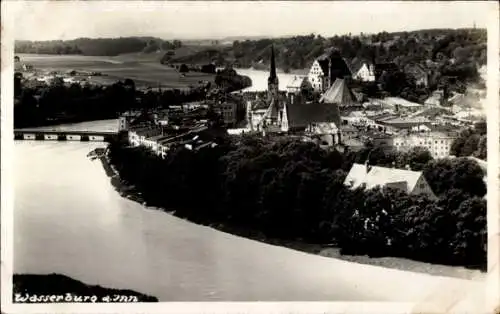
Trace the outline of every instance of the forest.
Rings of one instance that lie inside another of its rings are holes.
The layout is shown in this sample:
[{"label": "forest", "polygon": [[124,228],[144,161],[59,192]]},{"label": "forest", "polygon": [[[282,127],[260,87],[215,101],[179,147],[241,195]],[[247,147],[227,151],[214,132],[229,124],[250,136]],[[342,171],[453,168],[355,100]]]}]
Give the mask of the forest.
[{"label": "forest", "polygon": [[81,38],[64,41],[60,40],[48,41],[15,41],[15,53],[38,54],[56,54],[60,55],[73,54],[92,56],[116,56],[121,54],[141,52],[148,53],[159,51],[173,50],[181,47],[182,43],[178,40],[168,41],[151,37],[123,37],[119,38]]},{"label": "forest", "polygon": [[[484,268],[486,261],[486,193],[483,170],[474,161],[464,158],[433,160],[428,151],[416,149],[404,154],[386,153],[379,148],[368,146],[358,152],[325,151],[314,144],[286,138],[262,138],[249,135],[219,139],[216,147],[192,151],[185,148],[172,149],[164,159],[143,147],[129,147],[126,135],[109,144],[108,155],[124,183],[135,187],[148,205],[162,208],[179,216],[201,224],[219,224],[255,230],[270,238],[297,240],[315,244],[334,245],[340,248],[343,254],[403,257],[428,262],[477,268]],[[409,195],[401,191],[384,188],[366,190],[362,187],[352,190],[344,185],[344,178],[354,162],[364,163],[369,155],[369,164],[400,167],[408,164],[413,170],[421,170],[439,200],[431,200],[423,196]]]},{"label": "forest", "polygon": [[178,59],[165,56],[173,62],[191,63],[195,64],[213,61],[219,64],[231,63],[238,67],[251,67],[267,69],[269,65],[270,55],[270,45],[274,44],[277,66],[287,72],[291,70],[309,68],[314,60],[320,56],[329,48],[334,47],[339,50],[343,58],[350,60],[354,59],[381,62],[394,62],[401,68],[405,65],[413,63],[421,64],[429,60],[436,64],[431,65],[443,75],[450,76],[456,76],[473,80],[477,79],[476,66],[486,65],[486,50],[487,38],[485,29],[431,29],[408,32],[367,34],[334,36],[330,38],[325,38],[319,35],[298,36],[282,38],[236,41],[229,47],[209,48]]}]

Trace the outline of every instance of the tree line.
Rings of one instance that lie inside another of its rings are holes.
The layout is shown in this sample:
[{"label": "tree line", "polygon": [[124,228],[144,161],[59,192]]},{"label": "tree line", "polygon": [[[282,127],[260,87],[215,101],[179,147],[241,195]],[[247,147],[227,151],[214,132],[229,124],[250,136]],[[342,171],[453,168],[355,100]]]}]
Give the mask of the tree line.
[{"label": "tree line", "polygon": [[[324,151],[314,144],[291,139],[276,139],[247,136],[220,139],[216,147],[192,151],[182,147],[173,149],[164,159],[143,147],[129,147],[126,136],[109,144],[108,156],[125,183],[135,186],[149,205],[176,211],[176,215],[204,224],[219,224],[256,230],[269,237],[285,239],[300,239],[309,243],[336,244],[344,254],[367,254],[371,256],[395,256],[436,263],[484,267],[486,262],[485,240],[486,236],[486,187],[483,181],[484,173],[478,165],[465,158],[434,160],[425,151],[417,150],[404,154],[386,153],[380,149],[368,146],[358,152]],[[354,162],[364,162],[370,155],[370,164],[389,165],[408,165],[421,170],[439,199],[434,201],[419,195],[408,195],[401,191],[384,188],[366,190],[362,187],[352,190],[344,185],[345,176]]]},{"label": "tree line", "polygon": [[455,156],[471,156],[476,157],[480,159],[487,160],[487,125],[485,121],[476,123],[475,127],[464,130],[460,133],[458,138],[453,142],[450,151],[450,153]]},{"label": "tree line", "polygon": [[182,43],[178,40],[168,41],[157,38],[149,37],[122,37],[118,38],[80,38],[72,40],[34,41],[15,41],[15,53],[48,54],[57,54],[61,55],[72,54],[76,54],[92,56],[116,56],[120,54],[140,52],[149,53],[160,51],[174,50],[181,47]]},{"label": "tree line", "polygon": [[48,83],[39,83],[35,84],[24,82],[22,73],[18,72],[14,73],[14,95],[15,99],[14,114],[14,127],[18,128],[96,120],[117,118],[119,114],[131,110],[150,110],[159,108],[166,109],[170,106],[182,105],[182,103],[205,100],[209,91],[218,90],[226,92],[232,92],[252,85],[251,79],[245,76],[238,75],[234,70],[226,69],[217,72],[214,83],[209,82],[184,90],[176,89],[154,90],[141,91],[136,89],[135,82],[129,78],[109,85],[95,85],[74,83],[66,84],[61,77],[56,77]]},{"label": "tree line", "polygon": [[107,86],[99,85],[66,84],[60,79],[56,79],[50,83],[37,86],[23,86],[20,76],[15,77],[15,91],[16,103],[14,107],[14,127],[18,128],[76,122],[118,118],[119,114],[131,110],[146,110],[158,108],[167,108],[171,105],[179,105],[186,102],[202,100],[206,94],[205,85],[187,90],[169,89],[161,91],[152,90],[144,91],[136,90],[134,80],[126,79]]},{"label": "tree line", "polygon": [[[400,66],[412,63],[422,63],[427,60],[436,61],[445,75],[455,76],[467,71],[469,66],[482,65],[486,64],[486,48],[487,38],[485,29],[433,29],[408,32],[389,33],[385,32],[369,35],[361,34],[355,36],[351,35],[335,36],[327,39],[319,35],[296,36],[285,38],[237,41],[233,43],[232,52],[236,62],[245,67],[251,66],[256,63],[263,63],[268,65],[270,58],[269,45],[274,44],[277,66],[285,70],[296,69],[302,69],[310,66],[314,60],[320,56],[330,47],[336,47],[342,56],[348,60],[358,59],[379,62],[393,62]],[[475,73],[467,73],[463,76],[475,75]],[[452,58],[453,64],[446,63]]]}]

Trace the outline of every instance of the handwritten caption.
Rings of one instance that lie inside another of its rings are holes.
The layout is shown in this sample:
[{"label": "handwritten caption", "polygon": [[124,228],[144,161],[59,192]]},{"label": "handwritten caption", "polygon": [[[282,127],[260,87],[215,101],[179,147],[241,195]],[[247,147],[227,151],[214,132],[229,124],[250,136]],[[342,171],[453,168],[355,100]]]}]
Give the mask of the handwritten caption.
[{"label": "handwritten caption", "polygon": [[93,295],[75,295],[70,293],[51,295],[26,294],[14,293],[14,303],[130,303],[139,302],[138,297],[131,295],[116,295],[118,294],[101,296]]}]

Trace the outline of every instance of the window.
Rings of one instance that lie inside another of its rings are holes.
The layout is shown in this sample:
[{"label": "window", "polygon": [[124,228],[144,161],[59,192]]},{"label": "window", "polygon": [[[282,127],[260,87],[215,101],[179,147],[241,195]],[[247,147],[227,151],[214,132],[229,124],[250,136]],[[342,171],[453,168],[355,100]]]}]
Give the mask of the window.
[{"label": "window", "polygon": [[424,189],[425,188],[425,184],[424,183],[420,183],[419,186],[420,189]]}]

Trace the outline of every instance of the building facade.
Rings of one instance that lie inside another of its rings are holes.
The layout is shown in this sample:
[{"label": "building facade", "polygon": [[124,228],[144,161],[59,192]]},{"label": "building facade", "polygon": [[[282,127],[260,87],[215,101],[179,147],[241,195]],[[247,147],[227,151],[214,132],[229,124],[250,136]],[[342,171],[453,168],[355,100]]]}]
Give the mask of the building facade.
[{"label": "building facade", "polygon": [[423,133],[414,134],[406,135],[398,135],[393,137],[393,144],[396,151],[406,152],[413,148],[417,147],[421,147],[427,149],[435,160],[436,159],[449,157],[450,155],[451,146],[453,142],[457,137],[457,135],[452,133],[432,132],[425,132]]},{"label": "building facade", "polygon": [[410,194],[417,195],[425,195],[431,199],[435,199],[437,198],[428,183],[425,179],[421,171],[413,171],[406,169],[400,169],[376,166],[369,165],[368,163],[364,164],[360,164],[354,163],[343,184],[353,189],[363,186],[367,189],[378,187],[385,188],[383,187],[398,189]]},{"label": "building facade", "polygon": [[328,77],[324,72],[318,60],[315,60],[312,65],[309,71],[308,75],[308,79],[312,86],[314,90],[318,92],[322,92],[326,89],[325,86],[329,86]]},{"label": "building facade", "polygon": [[359,69],[356,70],[353,74],[353,78],[364,82],[374,82],[375,80],[375,72],[373,64],[362,63],[362,64]]}]

